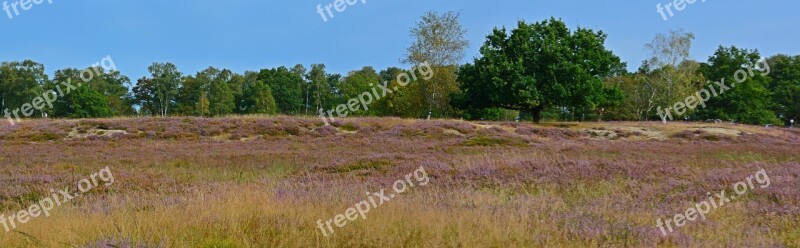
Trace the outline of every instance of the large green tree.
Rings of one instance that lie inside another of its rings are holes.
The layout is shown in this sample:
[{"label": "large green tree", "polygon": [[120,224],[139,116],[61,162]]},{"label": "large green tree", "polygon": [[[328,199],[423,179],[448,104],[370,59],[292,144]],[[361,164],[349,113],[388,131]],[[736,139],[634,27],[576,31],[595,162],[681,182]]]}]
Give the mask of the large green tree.
[{"label": "large green tree", "polygon": [[258,75],[258,80],[267,84],[271,89],[279,110],[283,114],[299,114],[303,106],[303,90],[304,80],[300,74],[292,72],[285,67],[281,66],[282,67],[271,69],[262,69]]},{"label": "large green tree", "polygon": [[[460,13],[452,11],[440,14],[433,11],[426,12],[410,31],[413,42],[407,49],[407,56],[401,61],[411,66],[418,66],[422,64],[429,64],[435,72],[431,79],[417,81],[419,91],[414,91],[413,94],[421,94],[424,99],[425,111],[428,118],[435,117],[451,117],[454,113],[454,109],[450,104],[450,96],[458,92],[459,86],[456,74],[458,64],[462,61],[469,43],[465,36],[466,31],[461,24]],[[404,92],[408,94],[413,92]]]},{"label": "large green tree", "polygon": [[773,110],[782,120],[785,124],[789,124],[790,120],[800,121],[800,56],[790,56],[781,54],[771,57],[767,60],[771,71],[769,77],[772,79],[769,85],[769,89],[773,94],[774,105]]},{"label": "large green tree", "polygon": [[[44,71],[44,65],[30,60],[26,60],[21,62],[3,62],[0,66],[0,111],[7,109],[10,111],[19,108],[23,105],[30,102],[36,97],[41,95],[44,89],[43,86],[49,81]],[[34,111],[40,114],[40,111]]]},{"label": "large green tree", "polygon": [[154,63],[147,68],[151,75],[150,79],[154,88],[154,99],[158,101],[157,108],[157,113],[152,113],[162,116],[168,116],[171,108],[175,105],[178,92],[181,82],[181,73],[173,63]]},{"label": "large green tree", "polygon": [[[756,67],[761,57],[757,51],[742,49],[733,46],[731,47],[720,47],[709,59],[708,63],[701,66],[701,71],[705,77],[716,82],[720,82],[722,85],[708,81],[707,86],[715,89],[717,94],[705,102],[706,108],[699,108],[698,115],[704,119],[716,119],[729,120],[749,124],[779,124],[775,114],[771,110],[772,105],[771,94],[767,88],[770,78],[757,70],[750,76],[750,68]],[[747,74],[742,82],[736,81],[736,73],[741,70]]]},{"label": "large green tree", "polygon": [[235,106],[234,92],[231,88],[231,82],[233,74],[230,70],[225,69],[221,70],[211,67],[210,67],[202,72],[201,72],[205,77],[209,79],[209,91],[208,96],[210,104],[209,106],[210,114],[216,116],[220,116],[233,113]]},{"label": "large green tree", "polygon": [[593,109],[605,105],[607,91],[602,81],[624,71],[624,65],[619,58],[604,46],[606,34],[601,31],[597,32],[590,29],[580,28],[574,31],[570,30],[563,21],[552,18],[545,21],[530,24],[520,21],[516,29],[509,32],[504,28],[493,30],[480,50],[481,57],[475,59],[473,64],[467,64],[461,67],[459,74],[463,92],[454,99],[455,103],[465,108],[483,108],[498,107],[531,113],[535,122],[540,122],[543,110],[548,107],[581,108]]},{"label": "large green tree", "polygon": [[91,87],[82,86],[72,90],[70,93],[58,98],[54,104],[53,116],[72,118],[94,118],[111,117],[113,114],[105,96]]},{"label": "large green tree", "polygon": [[100,79],[102,79],[102,83],[96,88],[98,92],[106,97],[110,109],[113,116],[125,116],[134,115],[135,111],[133,107],[133,96],[128,87],[131,86],[131,82],[129,78],[118,71],[105,71],[100,67],[98,67],[97,71],[101,71]]},{"label": "large green tree", "polygon": [[651,53],[651,57],[642,64],[636,77],[640,83],[634,92],[628,91],[627,94],[640,100],[639,112],[637,113],[641,119],[647,120],[654,116],[658,107],[666,108],[677,102],[683,101],[685,97],[691,95],[702,86],[703,78],[699,71],[700,63],[690,59],[690,50],[695,37],[693,33],[680,30],[673,30],[668,34],[657,34],[655,38],[645,46]]},{"label": "large green tree", "polygon": [[95,91],[106,98],[107,106],[112,116],[134,115],[135,111],[133,107],[133,97],[128,88],[131,84],[130,80],[127,76],[123,75],[118,71],[107,71],[101,67],[91,67],[84,70],[80,70],[72,68],[68,68],[56,71],[54,79],[50,86],[46,89],[53,89],[62,82],[66,82],[67,79],[71,80],[74,85],[80,84],[84,87],[88,87]]},{"label": "large green tree", "polygon": [[209,84],[208,80],[204,80],[193,75],[182,77],[182,82],[176,98],[176,106],[173,110],[173,113],[182,116],[207,116],[209,102],[205,105],[199,103],[201,96],[206,97],[205,101],[208,101],[208,92]]},{"label": "large green tree", "polygon": [[311,105],[310,100],[310,82],[307,81],[307,70],[303,64],[297,64],[291,68],[290,71],[297,76],[301,78],[301,86],[302,94],[301,92],[302,102],[303,102],[302,107],[303,113],[307,115]]},{"label": "large green tree", "polygon": [[[357,99],[362,93],[367,92],[372,94],[372,88],[378,88],[378,84],[383,84],[380,76],[376,70],[369,66],[362,67],[362,69],[350,72],[340,85],[339,87],[344,101],[347,101],[351,99]],[[360,109],[354,112],[351,111],[349,115],[377,115],[377,111],[372,104],[368,105],[369,110]],[[379,97],[383,97],[382,91],[378,90]],[[373,103],[378,101],[381,99],[373,99]],[[341,102],[346,104],[348,102]]]},{"label": "large green tree", "polygon": [[335,99],[335,92],[333,86],[329,83],[328,76],[326,72],[326,66],[323,64],[312,64],[310,69],[306,76],[309,85],[308,93],[309,103],[312,109],[316,111],[327,106],[331,106],[331,104]]},{"label": "large green tree", "polygon": [[139,79],[138,78],[136,85],[132,88],[133,96],[133,101],[135,105],[139,106],[139,111],[141,114],[154,116],[159,115],[160,103],[157,98],[156,93],[156,86],[154,80],[144,77]]},{"label": "large green tree", "polygon": [[[62,88],[55,92],[63,92],[64,96],[59,96],[54,103],[54,109],[52,116],[57,117],[80,118],[87,118],[106,117],[118,115],[129,115],[133,114],[132,102],[131,97],[125,84],[130,84],[128,77],[122,75],[117,71],[112,71],[106,72],[102,67],[91,67],[84,70],[80,70],[73,68],[68,68],[56,71],[54,74],[54,80],[45,88],[50,89]],[[76,89],[70,89],[63,84],[71,84]]]},{"label": "large green tree", "polygon": [[606,113],[606,119],[617,120],[644,120],[644,114],[646,111],[648,101],[653,93],[643,86],[645,84],[637,74],[627,74],[611,78],[606,81],[606,84],[614,87],[618,87],[622,92],[623,96],[619,105],[610,108]]},{"label": "large green tree", "polygon": [[252,100],[253,104],[250,113],[259,114],[273,114],[277,113],[277,107],[276,102],[273,96],[270,87],[266,83],[259,82],[253,87]]}]

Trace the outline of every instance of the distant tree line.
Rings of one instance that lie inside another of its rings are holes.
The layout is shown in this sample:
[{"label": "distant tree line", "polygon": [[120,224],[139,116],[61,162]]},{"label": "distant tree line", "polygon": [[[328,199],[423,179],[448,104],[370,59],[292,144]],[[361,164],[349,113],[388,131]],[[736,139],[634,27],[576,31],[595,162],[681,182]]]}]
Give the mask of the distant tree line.
[{"label": "distant tree line", "polygon": [[[554,18],[534,23],[519,22],[515,29],[495,28],[480,48],[480,55],[470,63],[460,65],[468,45],[458,12],[427,12],[411,30],[412,43],[402,61],[410,67],[425,62],[432,64],[434,78],[427,80],[417,80],[371,104],[369,110],[351,114],[359,116],[393,116],[411,118],[456,118],[492,120],[548,120],[571,121],[616,120],[660,120],[656,108],[672,106],[714,81],[724,78],[731,83],[737,70],[751,66],[762,57],[757,51],[732,47],[721,47],[705,62],[692,61],[688,53],[695,35],[678,30],[659,35],[645,47],[653,53],[635,72],[629,72],[625,63],[605,47],[606,33],[584,28],[572,30],[562,21]],[[210,67],[192,75],[184,74],[173,63],[153,63],[148,69],[150,75],[133,81],[118,72],[92,68],[100,74],[40,111],[39,116],[74,118],[125,116],[194,116],[205,117],[248,114],[316,115],[319,109],[331,109],[387,80],[390,89],[397,84],[396,79],[405,69],[391,67],[379,71],[369,65],[343,75],[327,72],[324,64],[298,65],[237,73],[227,69]],[[755,76],[724,94],[710,99],[704,108],[691,109],[676,119],[698,121],[713,119],[751,124],[783,124],[800,115],[800,56],[776,55],[766,60],[771,70],[767,76]],[[3,62],[0,66],[0,110],[17,108],[54,87],[59,82],[79,79],[81,70],[68,68],[56,71],[51,80],[44,72],[44,65],[28,60],[20,62]]]},{"label": "distant tree line", "polygon": [[[729,89],[709,98],[704,107],[687,110],[685,114],[675,117],[680,120],[697,121],[714,120],[750,124],[765,124],[788,125],[790,120],[797,120],[800,114],[800,56],[792,56],[780,54],[765,58],[757,51],[733,46],[727,47],[721,46],[704,62],[689,60],[689,50],[695,35],[676,29],[668,34],[660,34],[646,46],[652,53],[651,59],[644,61],[636,72],[620,74],[605,80],[606,85],[621,89],[624,97],[620,103],[605,109],[604,118],[615,120],[635,120],[639,121],[661,119],[657,112],[658,107],[669,107],[705,88],[721,88],[717,83],[723,81]],[[747,79],[739,84],[736,79],[738,70],[748,71]],[[762,66],[763,72],[748,72],[755,66]]]}]

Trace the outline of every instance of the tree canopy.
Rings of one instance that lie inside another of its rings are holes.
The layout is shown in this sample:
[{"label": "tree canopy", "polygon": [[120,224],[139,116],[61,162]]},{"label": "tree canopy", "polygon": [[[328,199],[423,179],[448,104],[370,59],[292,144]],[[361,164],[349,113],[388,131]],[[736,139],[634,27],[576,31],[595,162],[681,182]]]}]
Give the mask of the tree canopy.
[{"label": "tree canopy", "polygon": [[604,94],[617,94],[610,90],[605,90],[603,80],[621,71],[624,65],[617,56],[604,47],[606,36],[602,31],[596,32],[590,29],[580,28],[574,31],[570,30],[563,21],[553,18],[545,21],[530,24],[520,21],[517,27],[509,32],[504,28],[496,29],[489,35],[480,50],[481,57],[475,59],[473,63],[462,66],[459,75],[463,92],[455,100],[461,107],[482,108],[498,107],[522,111],[532,114],[535,122],[540,121],[542,112],[546,107],[588,108],[593,109],[605,104],[608,98]]}]

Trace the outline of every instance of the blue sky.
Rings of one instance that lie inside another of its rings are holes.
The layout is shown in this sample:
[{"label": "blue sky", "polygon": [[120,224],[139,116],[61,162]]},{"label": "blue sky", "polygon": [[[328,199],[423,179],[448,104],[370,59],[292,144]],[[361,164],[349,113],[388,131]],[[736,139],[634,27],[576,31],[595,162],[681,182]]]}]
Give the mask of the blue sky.
[{"label": "blue sky", "polygon": [[[657,33],[665,33],[672,29],[681,28],[697,34],[691,57],[704,62],[719,45],[732,45],[759,50],[764,56],[779,53],[800,55],[800,0],[757,1],[749,0],[710,0],[689,5],[666,22],[656,11],[656,3],[666,4],[670,1],[635,0],[563,1],[518,0],[510,1],[443,0],[433,1],[411,0],[402,1],[368,0],[364,5],[360,1],[324,23],[315,6],[331,4],[334,0],[295,0],[291,1],[243,0],[212,1],[208,0],[114,0],[53,0],[52,5],[45,0],[10,20],[5,12],[0,12],[0,61],[31,59],[45,64],[48,73],[67,67],[86,67],[107,55],[111,56],[120,71],[135,80],[147,74],[147,66],[154,62],[173,62],[185,74],[192,74],[209,66],[228,68],[237,72],[298,64],[325,63],[330,72],[345,73],[370,64],[379,70],[391,66],[402,66],[399,62],[411,40],[408,30],[427,10],[446,11],[461,11],[464,26],[468,31],[467,37],[471,44],[464,63],[478,55],[478,49],[493,27],[514,27],[518,20],[539,21],[553,16],[564,20],[573,28],[578,26],[602,30],[609,34],[606,46],[628,63],[630,69],[635,69],[648,56],[644,46]],[[11,4],[19,0],[0,0]]]}]

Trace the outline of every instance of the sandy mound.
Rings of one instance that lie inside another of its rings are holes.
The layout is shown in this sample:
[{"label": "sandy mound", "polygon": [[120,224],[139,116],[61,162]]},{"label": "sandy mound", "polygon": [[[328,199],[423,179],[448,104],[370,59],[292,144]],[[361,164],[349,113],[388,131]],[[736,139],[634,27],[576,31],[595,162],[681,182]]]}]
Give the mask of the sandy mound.
[{"label": "sandy mound", "polygon": [[710,134],[719,135],[723,135],[737,137],[743,135],[744,133],[743,131],[739,130],[732,129],[719,127],[703,127],[699,128],[691,129],[688,130],[694,131],[698,130],[703,131]]},{"label": "sandy mound", "polygon": [[125,130],[114,130],[106,129],[92,128],[88,130],[80,130],[77,128],[73,128],[71,132],[68,135],[66,139],[68,140],[77,139],[86,139],[92,137],[98,137],[109,138],[127,135],[129,133]]}]

